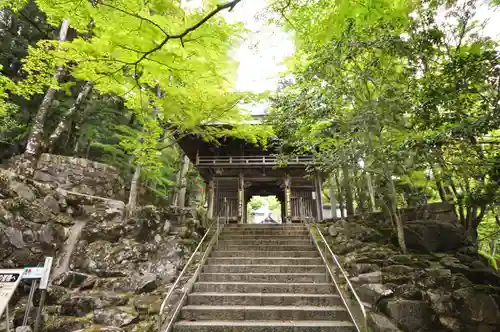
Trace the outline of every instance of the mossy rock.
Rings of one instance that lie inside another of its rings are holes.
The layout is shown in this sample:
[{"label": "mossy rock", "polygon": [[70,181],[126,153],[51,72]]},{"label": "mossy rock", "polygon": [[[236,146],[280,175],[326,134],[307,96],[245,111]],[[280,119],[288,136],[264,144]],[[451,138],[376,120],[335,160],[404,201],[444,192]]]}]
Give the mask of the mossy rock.
[{"label": "mossy rock", "polygon": [[143,294],[134,298],[133,303],[136,310],[141,314],[151,315],[155,315],[159,313],[162,301],[162,296],[156,295],[149,295]]},{"label": "mossy rock", "polygon": [[42,331],[45,332],[66,332],[79,330],[89,328],[92,326],[91,320],[87,318],[67,316],[54,316],[49,316],[44,327]]},{"label": "mossy rock", "polygon": [[127,331],[130,332],[152,332],[157,331],[157,322],[154,320],[150,321],[144,321],[140,323],[127,328]]}]

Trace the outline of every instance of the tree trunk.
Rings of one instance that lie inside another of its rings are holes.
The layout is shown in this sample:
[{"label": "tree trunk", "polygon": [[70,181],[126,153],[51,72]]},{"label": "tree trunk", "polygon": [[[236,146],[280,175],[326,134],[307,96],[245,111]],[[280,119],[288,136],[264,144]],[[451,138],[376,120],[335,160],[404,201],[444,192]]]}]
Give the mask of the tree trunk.
[{"label": "tree trunk", "polygon": [[127,216],[130,217],[134,215],[137,205],[137,200],[139,184],[140,177],[141,173],[141,169],[142,165],[137,163],[134,174],[131,181],[129,196],[127,207]]},{"label": "tree trunk", "polygon": [[349,169],[346,163],[344,165],[342,169],[343,175],[343,185],[345,196],[345,202],[347,214],[347,216],[350,216],[354,215],[354,202],[352,190],[350,181],[349,170]]},{"label": "tree trunk", "polygon": [[[45,95],[34,119],[30,134],[27,141],[27,145],[20,165],[19,166],[19,171],[23,174],[30,177],[33,176],[42,148],[45,121],[55,97],[56,92],[55,88],[49,87]],[[69,22],[67,20],[63,20],[60,29],[59,42],[65,41],[69,26]],[[64,71],[64,67],[58,67],[55,76],[57,82],[62,76]]]},{"label": "tree trunk", "polygon": [[448,199],[445,190],[441,181],[437,179],[435,181],[441,201],[444,202],[448,202]]},{"label": "tree trunk", "polygon": [[389,194],[388,196],[390,201],[389,202],[390,213],[396,227],[397,237],[399,246],[403,253],[407,252],[404,233],[404,226],[398,211],[397,204],[397,195],[393,179],[391,174],[387,174],[387,181]]},{"label": "tree trunk", "polygon": [[367,186],[365,175],[363,171],[361,171],[357,174],[356,179],[356,185],[358,201],[358,208],[355,210],[359,213],[365,213],[371,211],[370,202],[369,192]]},{"label": "tree trunk", "polygon": [[339,207],[341,216],[341,218],[345,218],[346,217],[345,212],[344,201],[344,197],[342,187],[340,183],[339,177],[337,174],[335,177],[337,188],[337,194],[339,203]]},{"label": "tree trunk", "polygon": [[89,81],[87,81],[82,89],[78,95],[72,107],[68,109],[49,138],[48,149],[50,152],[54,152],[56,142],[64,131],[68,129],[69,120],[73,115],[81,106],[86,99],[92,89],[93,83]]},{"label": "tree trunk", "polygon": [[188,156],[184,154],[183,161],[183,162],[180,174],[180,186],[178,196],[177,206],[180,208],[184,208],[185,206],[186,192],[187,179],[186,178],[189,167],[189,165],[190,161]]},{"label": "tree trunk", "polygon": [[335,183],[334,176],[332,173],[329,178],[329,193],[330,197],[331,213],[332,218],[337,218],[337,206],[335,190]]},{"label": "tree trunk", "polygon": [[181,160],[181,162],[179,165],[179,170],[177,173],[176,178],[176,182],[174,190],[174,194],[173,194],[171,206],[176,206],[178,205],[179,189],[180,191],[182,176],[181,178],[183,164],[183,160]]},{"label": "tree trunk", "polygon": [[367,171],[366,175],[366,179],[368,190],[369,195],[370,199],[370,206],[369,211],[372,212],[376,210],[376,206],[375,195],[373,187],[373,185],[371,176]]},{"label": "tree trunk", "polygon": [[359,180],[359,179],[355,182],[357,183],[356,187],[357,205],[356,211],[359,213],[364,213],[365,211],[365,205],[366,197],[364,189]]}]

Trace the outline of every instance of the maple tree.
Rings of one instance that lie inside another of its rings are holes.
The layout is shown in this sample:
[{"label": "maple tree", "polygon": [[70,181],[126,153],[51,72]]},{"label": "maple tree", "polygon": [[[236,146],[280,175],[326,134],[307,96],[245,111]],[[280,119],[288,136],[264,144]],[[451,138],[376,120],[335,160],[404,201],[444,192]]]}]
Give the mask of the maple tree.
[{"label": "maple tree", "polygon": [[[120,100],[124,113],[121,117],[129,118],[128,123],[117,127],[112,133],[120,142],[111,139],[110,143],[119,145],[118,149],[109,144],[99,144],[104,149],[134,156],[133,161],[122,155],[123,162],[142,166],[140,172],[155,179],[164,162],[163,154],[172,152],[171,148],[176,139],[186,133],[198,134],[208,140],[225,135],[242,136],[264,142],[269,128],[258,130],[236,125],[229,129],[207,128],[206,124],[213,122],[226,122],[237,123],[248,116],[238,105],[256,97],[250,93],[233,91],[237,64],[228,53],[238,42],[244,32],[242,24],[228,24],[219,12],[233,9],[241,0],[235,0],[222,3],[215,1],[204,1],[201,7],[193,9],[184,8],[181,1],[85,1],[78,4],[66,1],[16,1],[3,2],[4,10],[21,14],[26,6],[35,4],[43,14],[47,25],[59,26],[59,37],[42,38],[34,44],[27,45],[27,56],[21,59],[21,75],[16,81],[1,77],[0,99],[7,100],[11,95],[29,99],[45,93],[32,123],[21,170],[28,175],[32,174],[39,154],[44,150],[57,152],[57,145],[63,133],[71,130],[70,126],[78,122],[86,128],[89,115],[85,110],[90,100],[114,96]],[[76,95],[72,105],[59,114],[55,114],[53,104],[64,92]],[[80,139],[71,138],[74,142],[76,151],[81,148]],[[79,131],[68,135],[85,136]],[[9,105],[2,102],[2,111]],[[92,126],[94,130],[103,131],[103,129]]]},{"label": "maple tree", "polygon": [[[478,225],[486,216],[497,217],[500,194],[498,172],[499,156],[495,148],[498,144],[500,86],[498,42],[482,34],[482,26],[473,19],[478,3],[473,1],[462,2],[446,1],[283,1],[275,2],[274,10],[281,14],[281,23],[295,33],[297,52],[288,62],[290,72],[273,99],[272,122],[283,143],[296,153],[313,153],[323,170],[340,179],[337,183],[340,199],[347,208],[347,214],[353,214],[353,204],[358,208],[366,206],[387,211],[393,221],[401,249],[405,250],[403,223],[398,214],[399,207],[441,200],[456,204],[460,222],[476,237]],[[436,20],[438,13],[444,13],[447,20],[443,23]],[[362,192],[371,192],[374,187],[375,201]]]}]

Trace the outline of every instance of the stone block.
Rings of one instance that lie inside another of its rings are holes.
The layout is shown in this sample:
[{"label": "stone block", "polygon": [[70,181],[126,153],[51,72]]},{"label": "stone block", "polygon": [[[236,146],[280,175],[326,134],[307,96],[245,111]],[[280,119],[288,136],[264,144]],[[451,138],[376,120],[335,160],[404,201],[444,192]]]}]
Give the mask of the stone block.
[{"label": "stone block", "polygon": [[367,320],[368,326],[371,332],[403,332],[396,325],[385,316],[374,312],[369,312],[368,315]]},{"label": "stone block", "polygon": [[387,300],[384,310],[390,318],[392,318],[395,323],[405,331],[426,331],[429,327],[433,325],[433,316],[432,311],[427,302],[423,301],[397,299]]}]

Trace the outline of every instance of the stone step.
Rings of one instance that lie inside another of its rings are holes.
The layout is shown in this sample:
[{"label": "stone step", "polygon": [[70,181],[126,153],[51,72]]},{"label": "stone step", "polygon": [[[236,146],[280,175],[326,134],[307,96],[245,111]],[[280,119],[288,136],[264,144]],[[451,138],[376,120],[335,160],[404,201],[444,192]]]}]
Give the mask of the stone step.
[{"label": "stone step", "polygon": [[284,229],[282,228],[291,229],[305,229],[305,225],[301,224],[226,224],[223,229]]},{"label": "stone step", "polygon": [[201,281],[216,282],[262,282],[295,283],[324,283],[329,281],[329,279],[325,273],[290,273],[286,274],[278,273],[210,273],[201,273],[199,280]]},{"label": "stone step", "polygon": [[227,265],[231,264],[240,265],[248,264],[267,265],[274,265],[272,264],[281,265],[319,265],[323,263],[321,258],[293,258],[271,257],[258,257],[260,258],[252,257],[218,257],[214,258],[208,258],[207,263],[215,265]]},{"label": "stone step", "polygon": [[264,250],[256,251],[232,251],[217,249],[211,253],[211,257],[291,257],[289,258],[298,257],[320,257],[318,252],[312,248],[310,250],[302,251],[262,251]]},{"label": "stone step", "polygon": [[251,235],[255,236],[264,235],[273,235],[277,236],[284,235],[309,236],[309,232],[304,229],[245,229],[243,230],[224,230],[221,234],[230,234],[236,236],[242,236]]},{"label": "stone step", "polygon": [[198,292],[245,293],[290,293],[313,294],[334,294],[334,286],[330,283],[258,283],[236,282],[197,282],[194,286],[194,292]]},{"label": "stone step", "polygon": [[256,306],[260,305],[265,306],[275,305],[294,306],[308,305],[309,306],[330,306],[343,305],[342,301],[339,295],[331,294],[311,294],[289,293],[274,293],[270,294],[262,293],[191,293],[188,298],[188,304],[193,305],[245,305]]},{"label": "stone step", "polygon": [[181,309],[181,319],[192,321],[207,320],[283,320],[287,321],[292,320],[326,320],[330,319],[339,320],[349,320],[349,315],[347,310],[339,306],[326,307],[304,306],[244,306],[236,305],[228,306],[206,305],[187,305]]},{"label": "stone step", "polygon": [[326,267],[323,265],[252,265],[244,264],[242,265],[208,265],[204,266],[202,271],[206,273],[326,273]]},{"label": "stone step", "polygon": [[356,330],[352,323],[344,321],[179,321],[174,328],[174,332],[262,332],[355,332]]},{"label": "stone step", "polygon": [[260,235],[252,234],[238,235],[230,233],[222,233],[219,238],[222,239],[243,239],[241,240],[256,239],[269,240],[273,239],[288,240],[309,240],[310,236],[307,234],[301,234],[297,235],[293,234],[291,235],[277,234],[276,235],[272,234],[264,234]]},{"label": "stone step", "polygon": [[309,235],[309,231],[304,228],[298,228],[292,229],[286,228],[276,229],[264,228],[258,229],[260,228],[246,229],[228,229],[224,228],[221,234],[248,235],[305,235]]},{"label": "stone step", "polygon": [[232,240],[241,242],[256,241],[281,241],[285,242],[290,241],[301,241],[312,244],[311,243],[310,238],[309,236],[266,236],[268,235],[262,236],[250,236],[238,237],[227,235],[221,235],[223,236],[219,237],[219,241],[225,241]]},{"label": "stone step", "polygon": [[304,245],[246,245],[242,245],[222,243],[219,243],[217,248],[232,251],[255,251],[259,250],[264,251],[296,251],[315,250],[315,247],[310,244]]},{"label": "stone step", "polygon": [[225,245],[303,245],[301,246],[307,245],[312,246],[311,240],[307,239],[302,239],[296,240],[275,238],[265,239],[239,239],[229,238],[227,239],[219,239],[219,243]]}]

